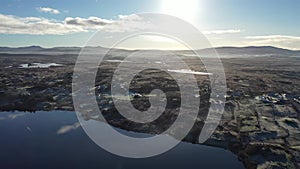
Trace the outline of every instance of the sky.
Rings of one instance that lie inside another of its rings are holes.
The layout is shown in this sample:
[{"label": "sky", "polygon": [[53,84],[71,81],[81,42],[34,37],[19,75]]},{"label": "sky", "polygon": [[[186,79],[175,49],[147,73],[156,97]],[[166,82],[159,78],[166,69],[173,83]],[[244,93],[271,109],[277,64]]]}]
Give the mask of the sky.
[{"label": "sky", "polygon": [[[120,21],[125,24],[122,27],[131,26],[133,20],[135,25],[142,21],[137,18],[135,14],[147,12],[170,14],[185,20],[193,25],[203,33],[214,47],[225,46],[273,46],[296,50],[300,50],[300,0],[75,0],[2,0],[0,3],[0,46],[18,47],[36,45],[44,47],[67,46],[84,46],[87,40],[93,35],[95,31],[107,31],[109,27]],[[128,48],[134,48],[139,44],[143,44],[140,37],[136,41],[132,41]],[[159,46],[172,46],[168,41],[164,41],[164,45]],[[162,43],[161,39],[156,38],[152,38],[152,42],[159,41]],[[145,40],[151,41],[151,38],[142,38]],[[172,48],[177,49],[176,45]],[[115,26],[114,29],[120,29]]]}]

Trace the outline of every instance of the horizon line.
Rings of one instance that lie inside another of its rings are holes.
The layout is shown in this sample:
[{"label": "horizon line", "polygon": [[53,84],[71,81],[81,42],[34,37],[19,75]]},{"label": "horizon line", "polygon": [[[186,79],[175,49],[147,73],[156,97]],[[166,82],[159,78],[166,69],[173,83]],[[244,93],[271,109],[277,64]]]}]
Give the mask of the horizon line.
[{"label": "horizon line", "polygon": [[[252,45],[250,46],[220,46],[207,48],[197,49],[198,50],[212,49],[227,48],[265,48],[269,47],[279,49],[293,51],[297,52],[300,51],[300,49],[291,49],[280,47],[269,45],[258,45],[256,46]],[[0,46],[0,48],[12,48],[10,49],[26,48],[35,47],[45,49],[64,48],[85,48],[82,46],[61,46],[45,47],[41,45],[30,45],[26,46]],[[152,48],[154,49],[148,48],[143,48],[145,49],[139,48],[113,48],[115,49],[133,51],[137,50],[154,51],[152,50],[161,51],[191,51],[187,49],[158,49]],[[84,47],[93,48],[107,48],[109,47],[99,46],[86,46]]]}]

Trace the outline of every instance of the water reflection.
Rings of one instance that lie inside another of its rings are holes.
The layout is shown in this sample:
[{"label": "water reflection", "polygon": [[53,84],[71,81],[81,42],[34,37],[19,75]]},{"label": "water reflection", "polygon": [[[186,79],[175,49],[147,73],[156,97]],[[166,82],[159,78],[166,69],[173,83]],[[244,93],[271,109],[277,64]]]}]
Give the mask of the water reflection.
[{"label": "water reflection", "polygon": [[[129,169],[140,168],[211,168],[218,169],[229,168],[233,169],[238,168],[244,168],[238,160],[236,156],[227,150],[201,145],[195,145],[188,143],[181,143],[173,149],[161,155],[144,159],[131,159],[119,157],[111,154],[103,150],[91,141],[80,126],[74,112],[58,111],[53,111],[49,112],[38,112],[34,113],[20,112],[0,112],[0,132],[1,136],[0,143],[0,168],[28,168],[32,169],[49,168],[72,168],[76,169],[83,168],[93,169],[106,168],[112,169],[119,168],[131,168]],[[134,137],[144,137],[149,135],[125,131],[118,129],[118,131]]]}]

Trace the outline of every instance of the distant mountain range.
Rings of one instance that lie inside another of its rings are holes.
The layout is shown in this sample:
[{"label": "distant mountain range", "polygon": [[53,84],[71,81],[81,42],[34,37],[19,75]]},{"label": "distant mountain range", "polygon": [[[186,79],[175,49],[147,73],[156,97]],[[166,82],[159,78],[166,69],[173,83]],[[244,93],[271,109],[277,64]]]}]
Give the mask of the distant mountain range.
[{"label": "distant mountain range", "polygon": [[[224,47],[210,48],[198,50],[198,52],[202,54],[209,53],[210,51],[215,49],[219,54],[222,57],[233,57],[231,56],[238,57],[261,56],[296,56],[300,57],[300,51],[298,50],[291,50],[270,46],[249,46],[247,47]],[[47,48],[43,48],[39,46],[29,46],[27,47],[20,47],[16,48],[6,47],[0,47],[0,53],[13,54],[42,54],[46,55],[67,54],[72,54],[76,55],[80,52],[82,48],[80,47],[61,47]],[[100,47],[88,47],[89,50],[98,52],[102,51],[106,48]],[[122,51],[126,51],[124,50],[119,50]]]},{"label": "distant mountain range", "polygon": [[[300,51],[294,50],[290,50],[276,47],[270,46],[250,46],[246,47],[221,47],[215,48],[218,53],[222,56],[222,55],[226,56],[227,55],[238,55],[243,56],[247,55],[260,56],[300,56]],[[204,50],[201,50],[199,51],[204,53],[207,52],[212,49],[202,49]]]},{"label": "distant mountain range", "polygon": [[32,53],[49,52],[58,52],[63,51],[68,52],[70,51],[78,53],[81,49],[80,47],[61,47],[47,48],[43,48],[39,46],[28,46],[26,47],[19,47],[15,48],[9,47],[0,47],[0,53]]}]

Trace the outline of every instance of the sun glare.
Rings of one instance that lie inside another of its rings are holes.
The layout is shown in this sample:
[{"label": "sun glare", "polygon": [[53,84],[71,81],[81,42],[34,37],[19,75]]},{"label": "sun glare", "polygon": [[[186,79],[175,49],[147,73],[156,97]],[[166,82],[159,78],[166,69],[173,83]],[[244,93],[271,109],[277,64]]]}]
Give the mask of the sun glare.
[{"label": "sun glare", "polygon": [[199,9],[199,0],[163,0],[162,3],[162,13],[163,13],[179,17],[180,18],[190,22],[194,22],[197,16],[197,13]]}]

